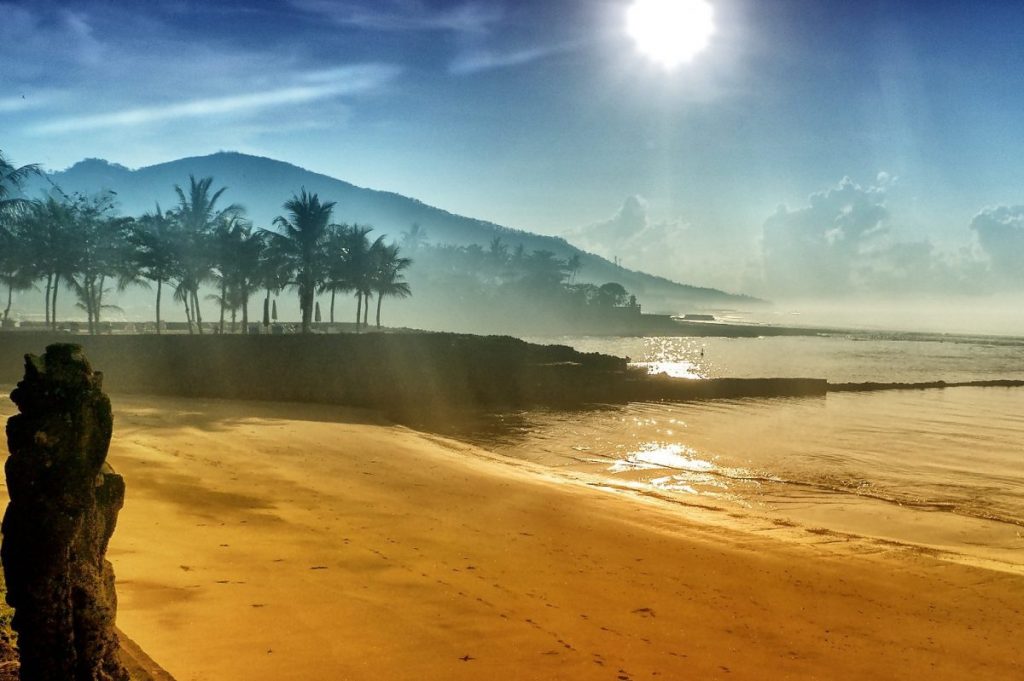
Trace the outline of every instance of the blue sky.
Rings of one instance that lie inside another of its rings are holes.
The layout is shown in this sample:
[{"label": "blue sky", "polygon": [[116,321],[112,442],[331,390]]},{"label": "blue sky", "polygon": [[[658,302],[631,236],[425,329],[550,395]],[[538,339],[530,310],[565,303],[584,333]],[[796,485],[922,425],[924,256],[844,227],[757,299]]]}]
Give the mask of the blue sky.
[{"label": "blue sky", "polygon": [[[400,192],[453,211],[532,231],[570,235],[599,251],[679,279],[736,289],[765,289],[766,237],[805,239],[808,221],[821,220],[814,244],[775,250],[803,258],[827,247],[831,257],[851,257],[910,244],[929,251],[963,279],[963,260],[986,255],[976,220],[986,207],[1011,209],[986,236],[1009,234],[1008,248],[1023,248],[1017,230],[1024,224],[1024,170],[1024,45],[1017,36],[1024,23],[1024,5],[1014,2],[831,2],[824,0],[712,0],[716,29],[708,48],[692,61],[669,72],[641,56],[623,28],[629,0],[419,0],[230,2],[180,0],[51,2],[0,2],[0,149],[14,161],[61,169],[85,157],[101,157],[133,167],[225,149],[271,156],[362,185]],[[885,208],[862,213],[884,225],[838,233],[846,246],[832,249],[847,203],[818,217],[810,195],[863,196]],[[860,260],[849,267],[851,278],[864,269]]]}]

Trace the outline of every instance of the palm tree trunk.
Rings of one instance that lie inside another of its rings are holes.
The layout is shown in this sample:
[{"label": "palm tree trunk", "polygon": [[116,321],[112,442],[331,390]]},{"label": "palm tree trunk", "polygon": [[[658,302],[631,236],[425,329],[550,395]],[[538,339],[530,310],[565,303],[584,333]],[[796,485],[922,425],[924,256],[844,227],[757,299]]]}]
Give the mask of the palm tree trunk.
[{"label": "palm tree trunk", "polygon": [[335,307],[335,301],[336,291],[332,288],[331,294],[330,315],[330,321],[332,325],[335,321],[334,313]]},{"label": "palm tree trunk", "polygon": [[104,291],[105,279],[105,275],[102,275],[99,282],[99,287],[96,293],[96,303],[94,311],[94,318],[97,331],[101,320],[102,302]]},{"label": "palm tree trunk", "polygon": [[87,315],[87,331],[90,336],[95,335],[94,318],[94,293],[88,279],[84,275],[82,287],[84,294],[83,300]]},{"label": "palm tree trunk", "polygon": [[376,312],[376,328],[380,329],[381,325],[380,318],[381,320],[381,307],[383,296],[380,292],[378,292]]},{"label": "palm tree trunk", "polygon": [[47,276],[47,281],[45,293],[45,324],[48,329],[50,325],[50,308],[53,274],[49,273]]},{"label": "palm tree trunk", "polygon": [[243,335],[247,335],[249,331],[248,319],[248,315],[249,293],[247,287],[243,287],[242,296],[242,323],[243,327],[242,331]]},{"label": "palm tree trunk", "polygon": [[[231,332],[235,333],[237,329],[237,309],[232,307],[231,314]],[[223,333],[223,331],[220,332]]]},{"label": "palm tree trunk", "polygon": [[198,286],[196,286],[192,293],[194,317],[195,318],[197,331],[199,335],[203,335],[201,311],[199,303]]},{"label": "palm tree trunk", "polygon": [[161,302],[162,288],[162,280],[158,278],[157,281],[158,286],[157,290],[156,301],[156,332],[158,335],[161,333],[160,324]]},{"label": "palm tree trunk", "polygon": [[9,318],[9,314],[12,304],[13,290],[13,286],[9,282],[8,289],[8,293],[7,304],[3,314],[3,322],[6,324]]},{"label": "palm tree trunk", "polygon": [[53,331],[57,329],[57,297],[59,286],[60,275],[59,274],[55,276],[54,280],[51,304],[52,304],[52,311],[50,317]]},{"label": "palm tree trunk", "polygon": [[221,288],[220,305],[219,334],[224,335],[226,298],[227,286],[226,279],[222,275]]},{"label": "palm tree trunk", "polygon": [[303,302],[302,319],[303,329],[303,333],[309,333],[311,329],[311,324],[313,320],[313,310],[314,296],[312,287],[308,288],[305,294],[305,298]]},{"label": "palm tree trunk", "polygon": [[97,296],[95,284],[89,281],[86,288],[87,300],[87,306],[88,328],[90,335],[96,335],[97,331]]},{"label": "palm tree trunk", "polygon": [[363,313],[364,315],[363,320],[363,324],[364,328],[368,326],[368,315],[371,295],[368,291],[365,295],[366,299],[366,304],[365,304]]},{"label": "palm tree trunk", "polygon": [[189,301],[189,296],[190,295],[186,294],[183,299],[183,304],[185,308],[189,334],[193,336],[193,321]]}]

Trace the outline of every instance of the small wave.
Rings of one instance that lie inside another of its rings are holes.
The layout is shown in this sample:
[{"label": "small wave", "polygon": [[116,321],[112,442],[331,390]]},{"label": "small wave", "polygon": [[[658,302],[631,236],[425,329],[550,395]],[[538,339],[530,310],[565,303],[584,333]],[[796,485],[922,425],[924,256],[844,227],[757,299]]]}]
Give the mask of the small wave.
[{"label": "small wave", "polygon": [[[682,475],[669,475],[650,480],[651,486],[666,491],[678,491],[694,494],[698,493],[693,485],[720,487],[725,485],[714,483],[715,479],[728,482],[803,488],[828,493],[857,496],[919,511],[942,512],[1020,527],[1024,527],[1024,519],[970,507],[960,502],[917,498],[874,490],[869,481],[854,479],[801,480],[785,478],[772,474],[732,468],[720,468],[709,462],[662,448],[658,450],[647,450],[631,454],[626,459],[615,461],[609,469],[612,474],[630,470],[666,470],[681,471]],[[689,449],[686,454],[696,453]]]}]

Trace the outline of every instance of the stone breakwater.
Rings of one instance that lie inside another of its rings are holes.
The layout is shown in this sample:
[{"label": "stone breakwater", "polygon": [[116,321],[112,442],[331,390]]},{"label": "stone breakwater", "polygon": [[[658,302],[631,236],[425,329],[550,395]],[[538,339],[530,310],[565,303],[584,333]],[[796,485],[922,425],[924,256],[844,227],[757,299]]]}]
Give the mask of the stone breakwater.
[{"label": "stone breakwater", "polygon": [[[825,381],[812,379],[723,379],[696,381],[649,376],[644,371],[629,367],[627,359],[594,353],[581,353],[567,346],[531,344],[511,337],[434,333],[386,334],[371,333],[300,336],[115,336],[75,337],[95,363],[106,368],[105,384],[112,391],[195,397],[326,403],[381,410],[392,415],[436,416],[449,409],[527,407],[567,407],[597,403],[621,403],[636,400],[674,400],[728,397],[825,394]],[[52,343],[54,336],[24,332],[0,335],[0,380],[16,381],[17,360],[26,349]]]}]

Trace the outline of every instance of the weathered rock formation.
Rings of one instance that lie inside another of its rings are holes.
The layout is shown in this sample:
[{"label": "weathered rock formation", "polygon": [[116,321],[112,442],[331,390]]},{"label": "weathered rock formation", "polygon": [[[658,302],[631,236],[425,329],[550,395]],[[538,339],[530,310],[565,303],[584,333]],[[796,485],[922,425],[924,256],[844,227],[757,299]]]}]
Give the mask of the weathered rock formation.
[{"label": "weathered rock formation", "polygon": [[12,626],[17,633],[22,681],[127,681],[129,677],[118,657],[119,644],[114,628],[116,601],[113,569],[104,556],[124,499],[124,482],[105,462],[112,431],[111,403],[102,390],[102,374],[93,371],[79,346],[68,344],[49,345],[43,357],[26,355],[24,378],[10,396],[21,412],[8,419],[7,431],[10,456],[5,465],[10,501],[3,519],[3,543],[0,552],[7,583],[7,601],[15,610]]}]

